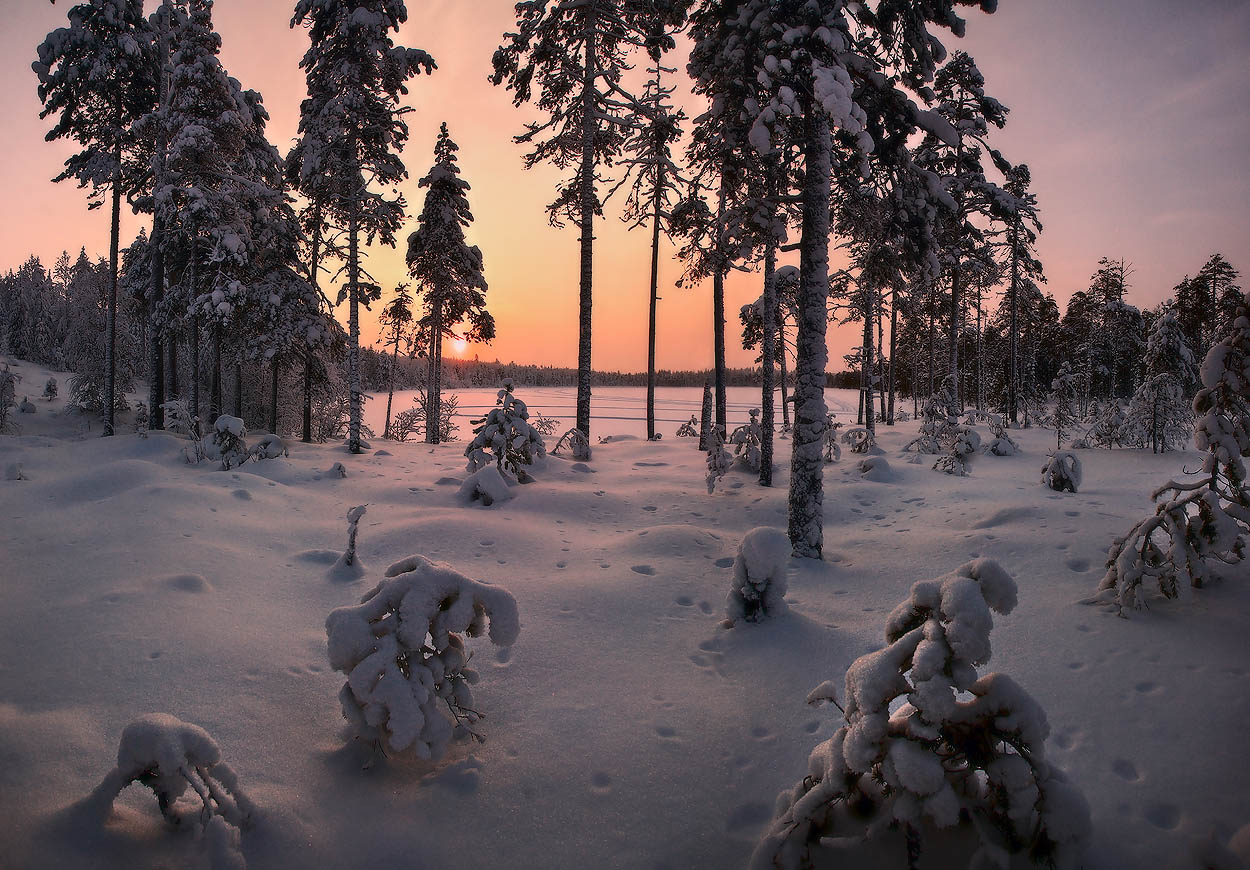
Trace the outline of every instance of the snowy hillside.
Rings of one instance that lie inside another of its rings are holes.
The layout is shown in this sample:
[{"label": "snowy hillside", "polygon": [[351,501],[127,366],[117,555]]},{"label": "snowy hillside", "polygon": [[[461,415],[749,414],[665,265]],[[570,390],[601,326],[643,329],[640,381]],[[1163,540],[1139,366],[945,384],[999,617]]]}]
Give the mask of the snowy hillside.
[{"label": "snowy hillside", "polygon": [[[991,669],[1009,674],[1040,702],[1050,722],[1047,756],[1082,788],[1093,812],[1088,868],[1229,867],[1250,862],[1250,789],[1244,775],[1245,723],[1250,720],[1250,584],[1240,567],[1225,582],[1126,618],[1077,601],[1094,593],[1110,541],[1150,510],[1149,490],[1200,462],[1194,452],[1080,451],[1085,477],[1077,494],[1052,492],[1038,482],[1052,431],[1015,430],[1020,456],[975,455],[968,478],[941,474],[898,453],[917,431],[914,421],[878,431],[890,472],[863,474],[850,454],[825,469],[826,558],[791,561],[785,610],[757,624],[722,625],[739,542],[752,527],[785,525],[788,442],[782,440],[775,488],[763,489],[737,468],[706,494],[704,457],[688,438],[596,444],[589,465],[552,457],[509,502],[486,508],[460,503],[464,444],[373,443],[373,452],[353,457],[336,445],[290,445],[290,454],[224,471],[183,461],[184,440],[164,432],[99,439],[52,402],[35,399],[36,413],[15,415],[23,431],[0,439],[0,469],[20,464],[21,479],[0,481],[0,862],[6,868],[146,868],[208,866],[195,836],[165,828],[150,791],[132,786],[102,823],[84,801],[115,764],[122,727],[146,712],[169,713],[210,733],[258,811],[240,843],[250,868],[507,867],[731,868],[743,866],[772,816],[775,796],[803,777],[809,751],[841,724],[837,709],[804,704],[809,691],[827,679],[839,687],[852,660],[883,645],[886,617],[917,581],[939,577],[975,557],[993,557],[1016,579],[1020,604],[995,620]],[[511,648],[469,639],[482,744],[460,738],[436,764],[395,754],[362,771],[370,753],[346,738],[337,695],[344,680],[327,661],[326,616],[359,600],[393,563],[415,553],[445,563],[469,578],[504,588],[516,598],[521,632]],[[348,509],[363,504],[356,575],[335,567],[346,542]],[[894,838],[880,852],[904,867],[903,840]],[[22,363],[23,384],[42,384],[48,373]]]}]

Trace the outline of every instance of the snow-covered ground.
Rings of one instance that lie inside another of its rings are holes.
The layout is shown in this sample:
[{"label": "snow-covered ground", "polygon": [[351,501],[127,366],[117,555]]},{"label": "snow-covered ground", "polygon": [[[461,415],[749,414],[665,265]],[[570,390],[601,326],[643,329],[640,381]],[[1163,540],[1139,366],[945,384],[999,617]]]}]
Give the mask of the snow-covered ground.
[{"label": "snow-covered ground", "polygon": [[[979,555],[997,559],[1020,584],[1020,606],[996,622],[990,667],[1011,674],[1045,707],[1050,723],[1049,755],[1085,790],[1096,831],[1086,866],[1097,868],[1233,866],[1228,844],[1250,865],[1250,788],[1244,770],[1250,709],[1250,578],[1244,575],[1126,619],[1077,602],[1093,593],[1110,539],[1150,508],[1150,489],[1200,462],[1195,452],[1081,451],[1085,481],[1079,494],[1055,494],[1038,483],[1052,431],[1022,430],[1020,457],[976,456],[970,478],[950,477],[898,455],[916,424],[881,430],[891,474],[864,479],[851,455],[826,468],[825,560],[792,564],[785,614],[757,625],[721,626],[737,544],[754,526],[784,526],[788,451],[783,440],[774,489],[736,469],[708,496],[704,460],[691,439],[635,440],[596,444],[589,466],[554,458],[509,502],[490,508],[462,506],[456,499],[464,446],[373,443],[374,451],[354,458],[335,445],[291,445],[291,455],[219,472],[213,464],[187,465],[172,434],[93,438],[55,402],[36,400],[36,414],[15,414],[23,433],[0,437],[0,469],[19,462],[25,480],[0,480],[0,867],[141,868],[207,866],[199,843],[164,827],[150,791],[132,786],[103,825],[80,803],[114,766],[121,729],[145,712],[168,712],[213,734],[260,815],[241,843],[250,868],[511,867],[733,868],[744,865],[780,791],[803,778],[808,752],[838,726],[838,710],[805,706],[807,692],[883,642],[884,618],[915,581],[938,576]],[[328,667],[324,622],[332,609],[357,602],[392,563],[412,553],[447,562],[466,576],[506,587],[518,601],[522,630],[509,650],[470,640],[482,681],[473,688],[485,743],[456,742],[438,764],[394,756],[362,771],[363,748],[345,743],[337,694],[344,679]],[[333,566],[346,541],[348,508],[368,503],[358,539],[364,574],[350,582]],[[38,393],[47,374],[23,362],[20,392]],[[636,425],[600,420],[597,436]],[[518,396],[542,410],[542,399],[518,386]],[[326,473],[340,461],[347,477]]]}]

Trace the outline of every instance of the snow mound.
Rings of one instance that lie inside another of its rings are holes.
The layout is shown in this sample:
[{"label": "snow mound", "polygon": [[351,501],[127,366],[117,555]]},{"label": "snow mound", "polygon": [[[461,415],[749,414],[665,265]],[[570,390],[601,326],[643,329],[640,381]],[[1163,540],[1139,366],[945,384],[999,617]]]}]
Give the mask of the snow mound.
[{"label": "snow mound", "polygon": [[729,623],[740,619],[750,622],[758,622],[767,617],[784,611],[786,606],[783,600],[787,590],[786,574],[792,549],[788,536],[777,528],[759,527],[747,532],[739,546],[735,560],[731,587],[726,600],[726,612]]},{"label": "snow mound", "polygon": [[468,476],[461,485],[458,492],[458,499],[465,504],[469,504],[479,500],[482,505],[488,507],[496,503],[506,502],[514,497],[508,484],[504,479],[497,466],[492,464],[481,468]]},{"label": "snow mound", "polygon": [[895,475],[886,458],[882,456],[870,456],[858,462],[858,468],[863,478],[870,481],[883,482],[894,480]]}]

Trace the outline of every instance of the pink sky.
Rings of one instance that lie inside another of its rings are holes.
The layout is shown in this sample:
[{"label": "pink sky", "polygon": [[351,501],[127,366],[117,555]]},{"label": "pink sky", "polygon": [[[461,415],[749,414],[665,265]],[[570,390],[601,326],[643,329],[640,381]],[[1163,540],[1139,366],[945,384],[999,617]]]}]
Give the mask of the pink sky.
[{"label": "pink sky", "polygon": [[[1038,249],[1061,307],[1074,290],[1085,288],[1100,256],[1126,259],[1134,265],[1130,301],[1142,306],[1157,304],[1183,275],[1195,272],[1213,251],[1223,252],[1238,269],[1250,270],[1250,174],[1244,168],[1250,133],[1250,3],[1212,0],[1173,3],[1162,0],[1004,0],[993,17],[969,11],[968,39],[945,41],[974,55],[987,79],[987,90],[1011,108],[1008,125],[994,140],[1009,159],[1030,164],[1045,226]],[[416,182],[427,170],[439,122],[446,120],[457,143],[476,221],[468,236],[483,249],[498,337],[490,347],[468,349],[484,358],[572,366],[576,362],[577,230],[548,228],[544,210],[559,177],[551,169],[522,170],[521,149],[510,138],[534,112],[512,108],[509,93],[486,82],[492,52],[512,22],[512,3],[505,0],[411,2],[400,42],[432,52],[440,69],[410,83],[410,141],[403,155],[412,177],[403,187],[414,217],[422,200]],[[67,5],[22,0],[9,6],[0,40],[0,190],[4,199],[0,268],[13,268],[33,252],[49,266],[62,249],[107,252],[107,210],[87,212],[85,195],[70,182],[51,184],[71,147],[45,142],[31,61],[45,33],[64,24]],[[270,138],[284,154],[295,132],[304,79],[297,64],[308,42],[303,30],[289,30],[290,0],[217,0],[214,19],[223,39],[222,63],[245,86],[261,91],[271,116]],[[645,369],[649,233],[626,231],[613,204],[595,230],[594,368],[637,371]],[[669,250],[662,259],[658,363],[661,368],[705,368],[711,364],[711,285],[685,290],[671,286],[681,271]],[[759,296],[758,275],[733,275],[727,285],[729,363],[747,366],[750,356],[738,348],[737,308]],[[402,247],[372,251],[369,266],[386,290],[405,278]],[[841,368],[840,356],[858,340],[855,329],[831,329],[831,369]],[[142,219],[123,213],[123,240],[137,233]],[[366,340],[377,333],[369,319]]]}]

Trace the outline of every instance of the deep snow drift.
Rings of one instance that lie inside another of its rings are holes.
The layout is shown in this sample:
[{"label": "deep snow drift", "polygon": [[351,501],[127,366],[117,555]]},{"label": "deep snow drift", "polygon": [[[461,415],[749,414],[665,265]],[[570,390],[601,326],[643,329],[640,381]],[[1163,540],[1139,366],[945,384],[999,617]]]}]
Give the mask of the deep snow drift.
[{"label": "deep snow drift", "polygon": [[[995,620],[992,669],[1009,673],[1044,708],[1051,727],[1046,756],[1084,792],[1093,813],[1089,868],[1236,866],[1234,851],[1250,864],[1250,790],[1244,773],[1250,705],[1250,581],[1246,573],[1124,619],[1078,601],[1093,594],[1110,541],[1151,509],[1149,491],[1200,462],[1193,450],[1157,456],[1137,450],[1079,451],[1085,473],[1078,493],[1052,492],[1038,478],[1053,431],[1013,430],[1018,456],[974,455],[967,478],[943,474],[899,452],[916,434],[916,422],[877,429],[891,473],[873,480],[850,455],[825,468],[826,541],[823,562],[791,560],[784,607],[760,622],[723,627],[736,552],[747,530],[783,526],[789,442],[780,441],[775,488],[762,489],[737,466],[707,495],[705,457],[670,424],[658,444],[630,438],[595,444],[590,464],[554,457],[506,502],[465,504],[457,495],[465,474],[464,441],[437,446],[373,442],[373,452],[353,457],[336,445],[291,445],[290,454],[219,471],[219,463],[185,464],[182,440],[166,433],[98,439],[55,401],[35,399],[36,413],[17,415],[23,433],[0,437],[0,466],[20,465],[22,479],[0,481],[0,860],[5,868],[140,868],[208,866],[195,832],[166,828],[150,791],[132,785],[102,824],[87,799],[116,762],[121,729],[147,712],[167,713],[210,733],[257,810],[240,843],[249,867],[743,867],[772,816],[775,796],[805,775],[808,754],[842,724],[836,708],[807,706],[807,693],[827,679],[840,686],[851,661],[883,646],[886,617],[917,581],[938,578],[974,558],[993,558],[1019,585],[1018,607]],[[480,742],[456,739],[436,764],[397,752],[362,771],[371,753],[347,736],[338,698],[343,679],[328,662],[325,621],[334,609],[357,604],[394,561],[416,553],[513,594],[521,632],[511,648],[468,637]],[[369,505],[359,527],[356,575],[337,571],[349,508]],[[45,371],[21,362],[23,386],[46,381]],[[901,839],[880,848],[904,867]],[[546,410],[519,384],[516,393],[536,411]],[[626,430],[604,420],[595,435]]]}]

